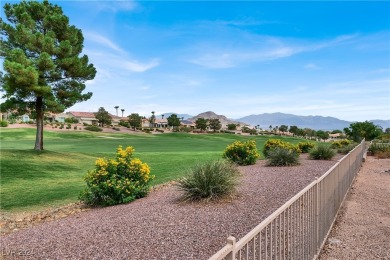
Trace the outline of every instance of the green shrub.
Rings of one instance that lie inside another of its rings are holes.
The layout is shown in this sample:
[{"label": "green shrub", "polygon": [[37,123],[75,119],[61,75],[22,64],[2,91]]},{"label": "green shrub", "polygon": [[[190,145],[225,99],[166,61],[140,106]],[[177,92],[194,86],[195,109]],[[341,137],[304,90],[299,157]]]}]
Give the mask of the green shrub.
[{"label": "green shrub", "polygon": [[74,130],[77,130],[77,126],[74,126]]},{"label": "green shrub", "polygon": [[238,180],[239,172],[236,166],[229,162],[221,160],[205,162],[198,164],[188,169],[186,177],[182,177],[177,181],[176,185],[183,193],[183,200],[212,200],[230,195],[234,193]]},{"label": "green shrub", "polygon": [[350,140],[346,139],[341,139],[343,140],[339,140],[331,142],[331,148],[334,149],[338,149],[349,145],[353,143]]},{"label": "green shrub", "polygon": [[255,164],[260,155],[257,150],[256,143],[254,140],[250,140],[246,142],[243,142],[237,141],[229,145],[228,145],[223,154],[223,158],[225,158],[231,161],[240,165],[250,165]]},{"label": "green shrub", "polygon": [[95,169],[89,172],[84,178],[87,186],[85,190],[81,193],[79,198],[86,203],[92,205],[114,205],[129,202],[147,195],[150,188],[150,183],[154,176],[150,175],[150,169],[148,165],[140,160],[132,157],[134,149],[130,146],[125,149],[124,150],[120,145],[117,150],[116,157],[115,159],[98,158],[95,163]]},{"label": "green shrub", "polygon": [[8,127],[8,122],[4,120],[0,120],[0,127]]},{"label": "green shrub", "polygon": [[72,117],[70,118],[65,118],[65,123],[71,123],[69,124],[75,123],[76,124],[80,121],[76,118]]},{"label": "green shrub", "polygon": [[343,146],[337,149],[337,152],[341,154],[347,154],[354,149],[357,145],[358,144],[354,142],[352,143],[348,144],[350,145]]},{"label": "green shrub", "polygon": [[302,153],[308,153],[310,150],[311,149],[315,147],[315,143],[307,141],[305,142],[300,142],[298,143],[298,147]]},{"label": "green shrub", "polygon": [[268,155],[267,160],[268,158],[268,165],[273,166],[291,166],[298,165],[299,163],[299,153],[293,150],[287,149],[285,149],[277,147],[277,148],[271,150]]},{"label": "green shrub", "polygon": [[300,154],[301,151],[299,147],[290,143],[285,142],[279,139],[269,139],[265,144],[263,149],[263,153],[265,157],[268,157],[269,152],[273,149],[278,148],[286,149],[294,151]]},{"label": "green shrub", "polygon": [[389,143],[390,141],[390,133],[384,133],[378,137],[377,139],[382,141],[380,142],[385,142]]},{"label": "green shrub", "polygon": [[314,148],[309,152],[310,156],[311,159],[318,160],[331,160],[335,155],[336,154],[334,150],[329,146],[323,145],[319,145]]},{"label": "green shrub", "polygon": [[184,126],[182,127],[180,127],[180,132],[190,133],[192,130],[190,127]]},{"label": "green shrub", "polygon": [[89,126],[89,124],[86,124],[88,123],[83,122],[83,126]]},{"label": "green shrub", "polygon": [[112,127],[112,129],[116,131],[120,131],[120,128],[116,127]]},{"label": "green shrub", "polygon": [[390,151],[390,145],[386,143],[383,143],[373,142],[368,149],[368,151],[375,155],[379,153],[387,153],[385,152]]},{"label": "green shrub", "polygon": [[83,129],[90,131],[99,132],[101,132],[103,129],[99,127],[94,125],[89,125],[91,126],[87,126]]}]

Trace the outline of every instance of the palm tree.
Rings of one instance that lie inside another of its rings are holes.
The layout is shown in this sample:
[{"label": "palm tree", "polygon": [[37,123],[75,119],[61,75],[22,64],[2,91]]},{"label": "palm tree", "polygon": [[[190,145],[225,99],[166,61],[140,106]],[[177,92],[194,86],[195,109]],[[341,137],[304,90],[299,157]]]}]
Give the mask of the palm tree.
[{"label": "palm tree", "polygon": [[123,118],[123,114],[125,110],[125,109],[121,109],[122,115]]},{"label": "palm tree", "polygon": [[114,108],[116,109],[116,116],[118,116],[118,110],[119,106],[115,106]]},{"label": "palm tree", "polygon": [[160,115],[162,116],[162,119],[164,119],[164,114]]},{"label": "palm tree", "polygon": [[150,112],[152,113],[152,115],[150,119],[151,127],[154,127],[155,117],[155,111]]}]

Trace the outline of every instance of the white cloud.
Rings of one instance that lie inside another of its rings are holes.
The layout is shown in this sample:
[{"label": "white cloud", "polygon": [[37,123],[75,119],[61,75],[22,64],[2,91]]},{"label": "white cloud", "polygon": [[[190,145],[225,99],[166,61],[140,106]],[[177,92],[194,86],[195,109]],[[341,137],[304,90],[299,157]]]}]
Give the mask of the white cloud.
[{"label": "white cloud", "polygon": [[156,59],[146,63],[141,63],[137,61],[124,61],[123,64],[124,68],[130,71],[137,72],[144,72],[158,66],[159,65],[159,61]]},{"label": "white cloud", "polygon": [[305,65],[304,68],[306,69],[313,70],[317,70],[321,69],[321,67],[313,63],[309,63]]},{"label": "white cloud", "polygon": [[105,47],[107,47],[111,49],[122,53],[126,52],[122,49],[116,44],[109,39],[99,34],[91,32],[87,32],[84,34],[86,39],[94,42]]},{"label": "white cloud", "polygon": [[[301,40],[289,39],[259,35],[248,34],[247,32],[241,32],[242,35],[239,35],[240,31],[234,30],[239,34],[234,37],[238,39],[230,44],[225,42],[216,41],[209,43],[201,43],[190,50],[193,54],[195,52],[196,57],[187,59],[188,62],[212,69],[220,69],[236,67],[242,64],[272,60],[289,57],[304,52],[311,52],[348,42],[358,36],[357,34],[347,35],[342,35],[330,40],[317,43],[307,42]],[[314,67],[315,63],[307,68],[310,69],[319,69],[320,67]],[[240,37],[246,40],[240,43]],[[223,45],[228,45],[230,46],[224,48]]]},{"label": "white cloud", "polygon": [[126,11],[131,11],[135,9],[138,5],[135,1],[131,0],[112,0],[108,1],[101,1],[97,2],[97,7],[100,11],[104,10],[108,10],[113,12]]}]

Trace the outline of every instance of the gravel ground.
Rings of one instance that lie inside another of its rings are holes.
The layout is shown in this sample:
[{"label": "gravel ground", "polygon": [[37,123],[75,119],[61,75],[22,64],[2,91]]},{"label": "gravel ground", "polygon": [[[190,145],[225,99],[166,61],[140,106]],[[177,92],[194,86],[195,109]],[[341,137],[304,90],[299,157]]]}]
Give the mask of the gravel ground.
[{"label": "gravel ground", "polygon": [[180,194],[172,185],[153,192],[147,197],[129,204],[97,209],[81,212],[69,217],[45,223],[0,237],[0,243],[1,255],[6,259],[207,259],[225,245],[227,237],[232,235],[239,239],[243,236],[300,190],[327,171],[342,156],[338,156],[332,161],[318,161],[308,160],[306,156],[301,155],[301,165],[292,167],[265,167],[265,161],[258,161],[257,165],[241,167],[242,179],[237,197],[231,201],[227,201],[219,203],[184,203],[178,201]]},{"label": "gravel ground", "polygon": [[360,171],[341,209],[338,217],[320,257],[321,260],[352,259],[368,260],[375,259],[390,259],[390,159],[379,159],[369,156]]}]

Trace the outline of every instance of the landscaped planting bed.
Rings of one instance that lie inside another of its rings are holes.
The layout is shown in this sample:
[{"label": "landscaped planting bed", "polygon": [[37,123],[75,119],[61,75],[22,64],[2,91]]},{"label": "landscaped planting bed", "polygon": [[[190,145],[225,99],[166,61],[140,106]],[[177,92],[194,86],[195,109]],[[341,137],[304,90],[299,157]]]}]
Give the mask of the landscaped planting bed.
[{"label": "landscaped planting bed", "polygon": [[[93,209],[85,212],[81,212],[66,218],[45,223],[7,235],[1,237],[1,250],[7,259],[7,252],[19,252],[23,254],[29,254],[29,259],[185,259],[207,259],[226,244],[226,238],[231,235],[239,239],[247,233],[290,198],[334,165],[341,155],[337,155],[332,161],[321,161],[309,160],[306,155],[301,155],[300,159],[301,165],[290,167],[272,167],[266,166],[266,161],[258,161],[256,165],[240,167],[242,175],[237,197],[232,200],[226,200],[222,202],[199,203],[183,202],[178,201],[180,194],[173,185],[151,192],[149,196],[131,203],[112,207]],[[18,255],[14,255],[8,258],[18,259]],[[27,256],[19,256],[21,260]]]}]

